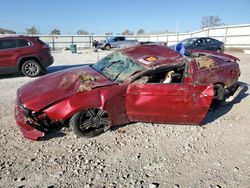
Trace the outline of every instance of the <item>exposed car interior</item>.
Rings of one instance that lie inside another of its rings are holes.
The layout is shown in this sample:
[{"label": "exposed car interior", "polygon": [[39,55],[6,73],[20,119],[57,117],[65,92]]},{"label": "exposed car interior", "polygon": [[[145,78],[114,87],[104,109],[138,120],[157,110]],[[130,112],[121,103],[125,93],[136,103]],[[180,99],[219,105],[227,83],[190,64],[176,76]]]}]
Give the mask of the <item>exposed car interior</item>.
[{"label": "exposed car interior", "polygon": [[215,64],[215,63],[214,59],[204,54],[198,53],[196,53],[192,52],[194,53],[189,53],[187,56],[191,58],[195,59],[195,60],[197,64],[198,69],[206,68],[210,68],[214,66]]},{"label": "exposed car interior", "polygon": [[185,64],[181,65],[183,66],[167,68],[161,68],[157,70],[149,71],[142,75],[138,77],[137,78],[133,83],[139,84],[152,83],[166,83],[164,84],[173,83],[181,83],[182,81],[183,75],[185,68]]}]

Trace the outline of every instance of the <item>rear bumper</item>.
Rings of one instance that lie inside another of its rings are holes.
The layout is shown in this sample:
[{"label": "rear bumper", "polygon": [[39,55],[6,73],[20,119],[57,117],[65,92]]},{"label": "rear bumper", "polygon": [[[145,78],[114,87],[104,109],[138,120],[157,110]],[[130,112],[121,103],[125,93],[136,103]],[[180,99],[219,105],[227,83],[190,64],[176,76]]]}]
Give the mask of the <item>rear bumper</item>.
[{"label": "rear bumper", "polygon": [[16,123],[23,137],[32,140],[37,140],[45,135],[45,133],[41,131],[38,130],[28,123],[28,119],[25,117],[24,113],[20,107],[20,104],[17,99],[15,107],[15,117]]},{"label": "rear bumper", "polygon": [[49,56],[49,58],[45,61],[43,63],[43,67],[45,68],[53,64],[54,63],[54,59],[53,56]]},{"label": "rear bumper", "polygon": [[224,105],[225,105],[232,102],[232,100],[233,102],[245,87],[246,89],[246,85],[242,83],[238,82],[237,82],[235,86],[235,89],[226,96],[225,101],[221,104]]}]

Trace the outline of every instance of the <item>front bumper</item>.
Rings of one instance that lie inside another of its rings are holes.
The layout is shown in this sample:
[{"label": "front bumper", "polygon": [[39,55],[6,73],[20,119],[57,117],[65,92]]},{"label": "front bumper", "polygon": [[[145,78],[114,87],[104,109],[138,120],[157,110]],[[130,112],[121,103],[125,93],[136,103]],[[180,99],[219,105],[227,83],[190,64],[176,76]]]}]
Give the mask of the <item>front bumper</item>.
[{"label": "front bumper", "polygon": [[15,117],[16,123],[19,129],[22,134],[23,137],[32,140],[37,140],[45,135],[45,133],[39,130],[38,130],[31,125],[28,120],[20,106],[22,104],[19,101],[19,99],[16,100],[15,111]]}]

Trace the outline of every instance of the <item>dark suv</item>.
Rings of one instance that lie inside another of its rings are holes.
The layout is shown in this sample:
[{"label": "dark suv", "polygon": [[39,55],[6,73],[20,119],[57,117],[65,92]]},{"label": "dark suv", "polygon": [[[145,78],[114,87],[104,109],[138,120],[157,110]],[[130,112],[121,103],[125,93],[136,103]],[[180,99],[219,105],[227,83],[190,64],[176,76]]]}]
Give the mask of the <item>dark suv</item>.
[{"label": "dark suv", "polygon": [[45,71],[47,67],[53,63],[53,58],[50,51],[50,47],[42,41],[38,37],[28,36],[18,36],[16,35],[12,36],[4,35],[0,37],[0,74],[7,74],[21,72],[25,75],[30,77],[34,77],[38,76]]}]

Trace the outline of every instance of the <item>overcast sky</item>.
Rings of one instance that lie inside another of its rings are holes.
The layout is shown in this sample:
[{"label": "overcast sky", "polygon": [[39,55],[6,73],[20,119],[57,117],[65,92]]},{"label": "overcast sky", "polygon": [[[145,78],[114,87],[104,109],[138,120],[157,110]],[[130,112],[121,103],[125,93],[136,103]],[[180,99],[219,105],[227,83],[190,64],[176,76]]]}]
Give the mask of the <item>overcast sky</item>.
[{"label": "overcast sky", "polygon": [[56,28],[60,30],[62,34],[75,34],[80,28],[89,32],[89,33],[102,34],[106,32],[120,33],[127,29],[135,32],[142,27],[147,32],[157,32],[170,31],[175,32],[178,24],[180,32],[200,30],[201,20],[203,16],[219,16],[225,25],[236,24],[250,24],[250,0],[208,0],[204,1],[200,0],[181,0],[177,1],[173,0],[98,0],[72,0],[68,1],[58,0],[0,0],[0,27],[14,30],[20,33],[25,32],[25,28],[33,26],[37,27],[42,34],[48,34],[52,30]]}]

